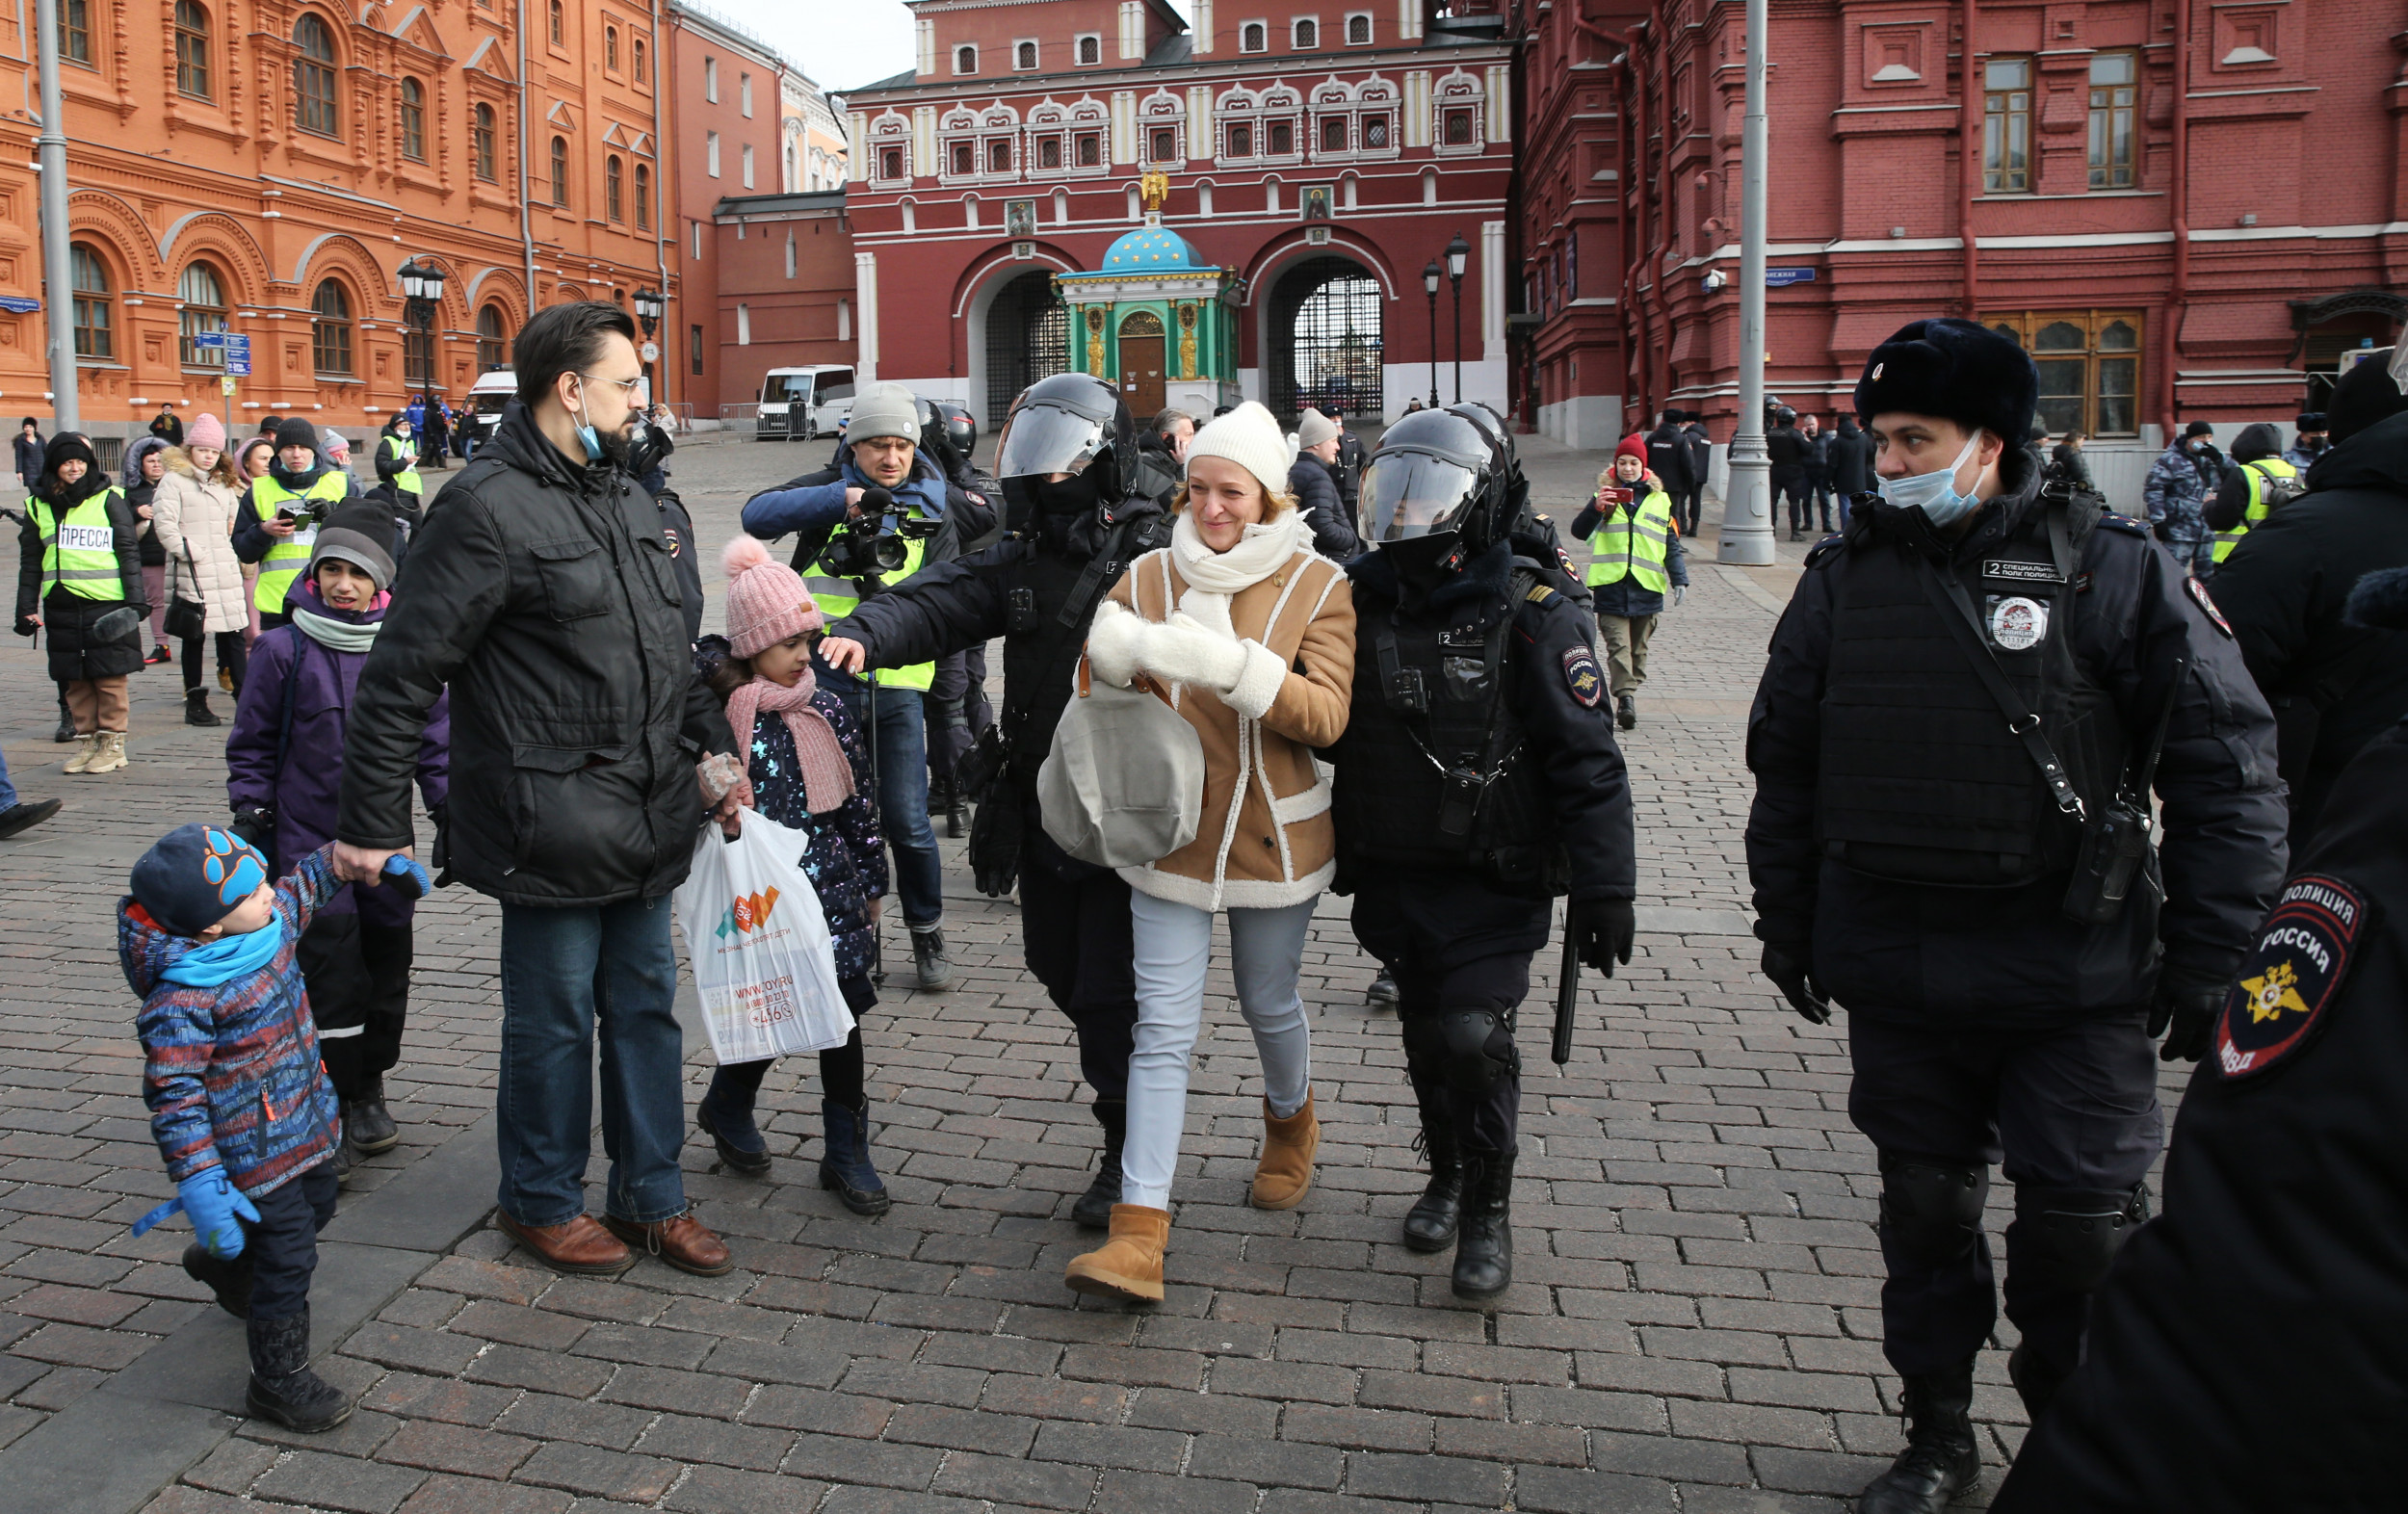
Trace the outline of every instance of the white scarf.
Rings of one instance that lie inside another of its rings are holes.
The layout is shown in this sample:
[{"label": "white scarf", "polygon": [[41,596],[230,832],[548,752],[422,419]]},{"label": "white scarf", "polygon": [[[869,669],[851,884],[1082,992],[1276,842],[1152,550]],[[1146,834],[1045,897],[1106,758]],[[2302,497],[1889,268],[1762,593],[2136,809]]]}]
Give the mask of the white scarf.
[{"label": "white scarf", "polygon": [[1245,526],[1241,540],[1227,552],[1217,552],[1204,542],[1194,524],[1191,509],[1176,516],[1170,549],[1174,564],[1188,587],[1177,608],[1205,627],[1235,640],[1229,608],[1232,596],[1283,569],[1298,549],[1302,527],[1300,510],[1284,510],[1267,522]]}]

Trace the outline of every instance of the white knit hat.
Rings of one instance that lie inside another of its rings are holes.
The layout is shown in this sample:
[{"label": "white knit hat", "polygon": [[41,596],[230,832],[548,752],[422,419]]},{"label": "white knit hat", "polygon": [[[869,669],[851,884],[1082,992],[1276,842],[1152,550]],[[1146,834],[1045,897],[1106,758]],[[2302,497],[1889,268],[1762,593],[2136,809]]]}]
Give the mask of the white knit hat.
[{"label": "white knit hat", "polygon": [[1257,402],[1248,401],[1201,427],[1189,446],[1185,466],[1191,472],[1197,458],[1210,457],[1230,459],[1253,475],[1268,493],[1287,490],[1290,469],[1298,455],[1296,437],[1284,433],[1272,413]]},{"label": "white knit hat", "polygon": [[1296,435],[1300,449],[1308,449],[1336,438],[1341,434],[1341,428],[1336,421],[1314,408],[1308,407],[1301,412]]}]

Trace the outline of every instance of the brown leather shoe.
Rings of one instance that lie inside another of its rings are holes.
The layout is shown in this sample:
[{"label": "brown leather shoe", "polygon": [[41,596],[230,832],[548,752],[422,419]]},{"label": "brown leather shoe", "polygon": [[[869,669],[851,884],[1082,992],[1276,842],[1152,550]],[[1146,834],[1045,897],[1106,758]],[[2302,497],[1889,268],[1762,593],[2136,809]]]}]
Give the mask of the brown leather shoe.
[{"label": "brown leather shoe", "polygon": [[606,1276],[619,1274],[634,1264],[635,1254],[589,1215],[581,1214],[565,1223],[547,1226],[526,1226],[497,1209],[494,1224],[550,1267],[564,1274]]},{"label": "brown leather shoe", "polygon": [[734,1263],[724,1242],[688,1212],[667,1220],[645,1225],[605,1214],[601,1222],[614,1235],[676,1268],[699,1276],[720,1276],[734,1269]]}]

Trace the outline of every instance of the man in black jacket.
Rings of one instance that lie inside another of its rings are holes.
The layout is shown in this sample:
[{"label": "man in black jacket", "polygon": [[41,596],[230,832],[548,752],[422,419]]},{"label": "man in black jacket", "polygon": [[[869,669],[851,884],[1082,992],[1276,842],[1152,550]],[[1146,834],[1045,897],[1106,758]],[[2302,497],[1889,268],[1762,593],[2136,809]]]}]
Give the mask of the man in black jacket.
[{"label": "man in black jacket", "polygon": [[2291,788],[2290,837],[2294,848],[2304,845],[2320,822],[2329,788],[2361,747],[2408,714],[2408,635],[2352,624],[2343,611],[2352,587],[2366,572],[2408,564],[2408,399],[2392,378],[2382,352],[2345,375],[2329,410],[2334,444],[2307,472],[2308,492],[2287,504],[2241,538],[2216,572],[2212,590],[2258,685],[2274,708],[2280,733],[2281,771]]},{"label": "man in black jacket", "polygon": [[1363,551],[1351,515],[1343,498],[1336,471],[1344,434],[1338,423],[1310,406],[1301,412],[1296,436],[1297,452],[1290,470],[1288,484],[1310,530],[1317,553],[1335,561],[1345,562]]},{"label": "man in black jacket", "polygon": [[996,471],[1004,479],[1007,538],[964,559],[932,564],[891,591],[863,601],[822,646],[823,659],[842,672],[906,665],[1005,637],[1005,712],[964,766],[984,769],[965,781],[980,799],[968,848],[976,883],[990,898],[1019,890],[1026,964],[1076,1030],[1083,1075],[1095,1093],[1094,1115],[1103,1130],[1104,1155],[1093,1182],[1072,1207],[1078,1224],[1104,1230],[1119,1198],[1128,1065],[1137,1017],[1130,890],[1114,872],[1072,859],[1049,839],[1040,824],[1035,781],[1065,706],[1095,605],[1134,558],[1170,538],[1165,509],[1133,482],[1138,443],[1129,414],[1112,387],[1090,376],[1065,373],[1043,379],[1024,393],[999,443]]},{"label": "man in black jacket", "polygon": [[1684,535],[1694,540],[1701,527],[1702,499],[1711,472],[1713,446],[1705,426],[1703,412],[1685,410],[1680,413],[1684,422],[1681,433],[1688,463],[1689,490],[1683,507],[1686,518]]},{"label": "man in black jacket", "polygon": [[1873,469],[1874,450],[1871,437],[1858,426],[1853,415],[1843,414],[1829,443],[1831,488],[1837,500],[1839,529],[1844,532],[1848,529],[1852,498],[1873,490],[1875,481]]},{"label": "man in black jacket", "polygon": [[1661,413],[1658,427],[1645,437],[1647,470],[1652,473],[1673,505],[1675,520],[1684,535],[1694,536],[1694,523],[1684,514],[1693,485],[1688,447],[1678,427],[1681,410],[1667,409]]},{"label": "man in black jacket", "polygon": [[1774,516],[1777,521],[1783,498],[1789,502],[1790,540],[1800,540],[1811,518],[1812,506],[1809,474],[1811,448],[1804,434],[1797,430],[1795,412],[1785,405],[1774,411],[1774,425],[1765,437],[1769,463]]},{"label": "man in black jacket", "polygon": [[[1902,1377],[1910,1444],[1858,1504],[1865,1514],[1936,1514],[1979,1473],[1970,1415],[1973,1367],[1997,1313],[1983,1210],[1993,1163],[2016,1185],[2016,1218],[2007,1230],[2006,1311],[2023,1335],[2009,1372],[2034,1417],[2076,1363],[2088,1302],[2125,1232],[2146,1214],[2143,1182],[2161,1141],[2149,1036],[2170,1028],[2161,1056],[2198,1057],[2228,981],[2282,876],[2284,797],[2274,768],[2271,718],[2205,594],[2136,523],[2100,513],[2095,498],[2039,489],[2039,457],[2025,445],[2038,388],[2032,362],[2013,342],[1971,322],[1914,322],[1871,352],[1854,400],[1879,448],[1883,499],[1861,503],[1846,535],[1818,545],[1775,634],[1750,718],[1746,753],[1758,786],[1745,838],[1766,973],[1803,1017],[1823,1024],[1834,1001],[1849,1011],[1850,1117],[1880,1155],[1884,1352]],[[2148,750],[2166,732],[2154,782],[2164,830],[2161,873],[2146,855]],[[2086,889],[2081,858],[2124,857],[2125,883]],[[2140,847],[2110,854],[2099,830],[2113,809]]]},{"label": "man in black jacket", "polygon": [[[695,680],[677,568],[655,504],[625,477],[641,373],[631,318],[610,303],[584,300],[539,311],[513,343],[518,397],[414,539],[349,717],[334,868],[345,880],[377,887],[384,861],[414,843],[408,793],[428,710],[449,685],[454,769],[446,819],[453,872],[501,902],[500,1228],[562,1272],[610,1275],[633,1263],[632,1243],[689,1272],[717,1276],[733,1266],[726,1246],[689,1213],[678,1161],[684,1124],[669,895],[685,879],[706,810],[696,764],[736,747],[716,699]],[[603,1041],[604,1131],[611,1170],[602,1225],[584,1214],[595,1034]]]}]

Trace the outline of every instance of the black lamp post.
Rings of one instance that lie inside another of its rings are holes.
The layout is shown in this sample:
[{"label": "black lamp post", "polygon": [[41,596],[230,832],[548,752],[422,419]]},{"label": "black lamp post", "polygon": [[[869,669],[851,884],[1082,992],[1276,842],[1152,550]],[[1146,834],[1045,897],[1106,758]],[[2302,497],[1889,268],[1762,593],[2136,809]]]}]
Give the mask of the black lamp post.
[{"label": "black lamp post", "polygon": [[406,261],[396,274],[404,293],[406,327],[417,337],[422,366],[420,371],[421,394],[426,409],[432,410],[435,401],[432,392],[435,366],[433,344],[434,324],[445,283],[445,274],[431,260],[412,259]]},{"label": "black lamp post", "polygon": [[1440,405],[1436,356],[1436,335],[1435,315],[1436,296],[1443,273],[1440,263],[1433,258],[1423,271],[1423,279],[1428,300],[1430,342],[1429,354],[1429,406],[1434,409]]},{"label": "black lamp post", "polygon": [[[659,292],[646,287],[635,292],[631,300],[648,349],[659,321],[665,312],[665,297]],[[647,395],[653,403],[660,403],[660,396],[653,389],[653,363],[647,355],[642,366]]]},{"label": "black lamp post", "polygon": [[1446,265],[1453,288],[1454,335],[1454,402],[1461,404],[1461,313],[1460,293],[1470,247],[1458,231],[1445,248]]}]

